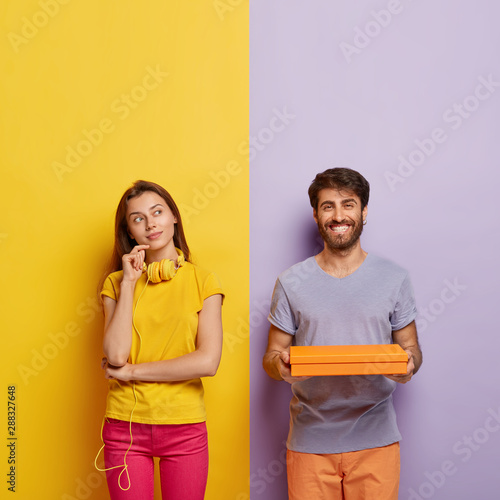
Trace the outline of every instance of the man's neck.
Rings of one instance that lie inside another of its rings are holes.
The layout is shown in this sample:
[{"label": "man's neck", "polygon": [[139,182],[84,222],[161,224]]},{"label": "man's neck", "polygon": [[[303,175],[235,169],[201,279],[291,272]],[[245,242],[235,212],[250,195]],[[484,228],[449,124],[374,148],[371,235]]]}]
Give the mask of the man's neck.
[{"label": "man's neck", "polygon": [[329,249],[326,245],[322,252],[315,256],[315,258],[319,266],[327,273],[338,278],[343,278],[353,273],[359,268],[366,258],[367,254],[361,247],[359,240],[356,245],[350,249],[346,250],[335,250]]}]

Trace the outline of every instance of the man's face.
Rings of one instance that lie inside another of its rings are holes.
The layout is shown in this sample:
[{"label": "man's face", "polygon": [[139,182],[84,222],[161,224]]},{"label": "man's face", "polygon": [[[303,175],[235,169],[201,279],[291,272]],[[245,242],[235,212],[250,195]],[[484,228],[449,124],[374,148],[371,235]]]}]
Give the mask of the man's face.
[{"label": "man's face", "polygon": [[358,196],[353,192],[346,190],[340,190],[328,188],[320,191],[319,196],[318,206],[314,213],[314,218],[318,225],[319,231],[328,248],[333,251],[340,250],[349,250],[357,244],[363,229],[363,222],[367,213],[367,206],[361,211],[361,202]]}]

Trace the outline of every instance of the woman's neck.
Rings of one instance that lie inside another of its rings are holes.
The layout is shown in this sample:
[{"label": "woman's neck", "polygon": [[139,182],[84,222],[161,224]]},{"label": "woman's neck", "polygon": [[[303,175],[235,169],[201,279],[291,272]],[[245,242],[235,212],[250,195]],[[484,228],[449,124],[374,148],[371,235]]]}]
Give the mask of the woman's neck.
[{"label": "woman's neck", "polygon": [[157,250],[152,250],[150,249],[146,251],[146,256],[145,261],[147,265],[153,262],[159,262],[164,259],[168,259],[176,261],[178,257],[178,254],[175,247],[173,242],[167,246]]}]

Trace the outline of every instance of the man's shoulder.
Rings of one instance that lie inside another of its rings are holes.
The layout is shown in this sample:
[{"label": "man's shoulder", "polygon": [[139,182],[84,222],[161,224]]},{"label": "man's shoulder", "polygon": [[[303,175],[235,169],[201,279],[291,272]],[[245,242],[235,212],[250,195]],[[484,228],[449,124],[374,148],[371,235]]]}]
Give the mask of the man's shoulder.
[{"label": "man's shoulder", "polygon": [[369,267],[379,273],[382,273],[387,276],[391,276],[399,278],[403,278],[408,275],[408,271],[403,267],[390,259],[386,258],[370,253],[368,262]]},{"label": "man's shoulder", "polygon": [[314,255],[306,259],[295,264],[279,274],[278,281],[285,287],[290,286],[294,287],[298,282],[303,282],[314,275],[318,268],[318,263],[317,265]]}]

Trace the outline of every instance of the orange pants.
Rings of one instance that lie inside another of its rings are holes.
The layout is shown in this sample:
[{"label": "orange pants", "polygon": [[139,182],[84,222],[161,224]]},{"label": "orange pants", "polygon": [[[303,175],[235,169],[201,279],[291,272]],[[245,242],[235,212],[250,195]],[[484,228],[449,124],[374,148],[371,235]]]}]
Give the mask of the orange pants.
[{"label": "orange pants", "polygon": [[287,451],[287,467],[289,500],[398,500],[400,465],[399,443],[395,443],[388,446],[351,452],[334,454],[313,454]]}]

